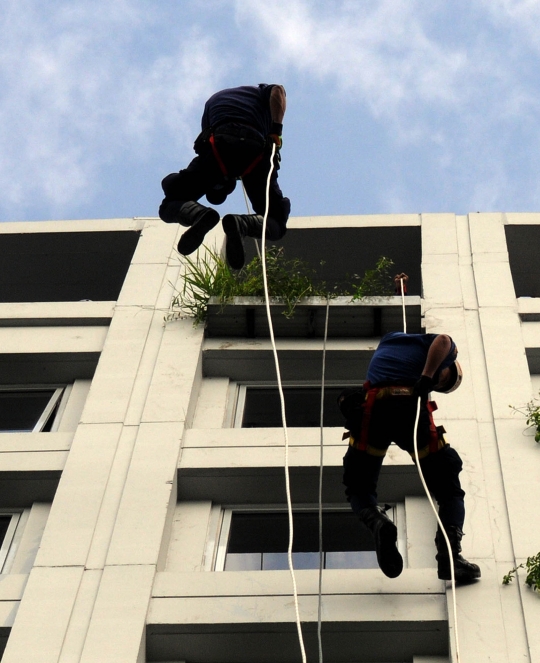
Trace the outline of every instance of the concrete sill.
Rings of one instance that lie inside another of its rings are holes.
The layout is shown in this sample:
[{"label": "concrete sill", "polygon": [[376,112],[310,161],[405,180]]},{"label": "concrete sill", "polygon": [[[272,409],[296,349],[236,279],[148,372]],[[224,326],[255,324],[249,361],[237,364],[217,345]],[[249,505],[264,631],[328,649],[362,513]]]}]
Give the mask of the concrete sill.
[{"label": "concrete sill", "polygon": [[536,297],[520,297],[517,299],[518,305],[518,312],[520,317],[523,322],[536,322],[540,321],[540,298]]},{"label": "concrete sill", "polygon": [[49,327],[72,326],[109,326],[113,315],[116,302],[112,301],[78,301],[70,302],[0,303],[0,327]]},{"label": "concrete sill", "polygon": [[[358,302],[351,302],[349,297],[338,297],[330,301],[329,309],[328,338],[379,337],[391,331],[403,331],[402,299],[398,295],[386,298],[370,297]],[[222,306],[216,298],[211,298],[209,305],[205,331],[207,337],[232,337],[265,338],[269,336],[265,304],[261,298],[234,298],[234,303]],[[327,303],[323,298],[307,298],[297,305],[293,318],[289,319],[282,315],[285,308],[282,304],[271,304],[274,336],[282,337],[320,338],[324,336]],[[422,331],[421,308],[421,298],[417,296],[407,296],[406,301],[407,332],[418,333]]]}]

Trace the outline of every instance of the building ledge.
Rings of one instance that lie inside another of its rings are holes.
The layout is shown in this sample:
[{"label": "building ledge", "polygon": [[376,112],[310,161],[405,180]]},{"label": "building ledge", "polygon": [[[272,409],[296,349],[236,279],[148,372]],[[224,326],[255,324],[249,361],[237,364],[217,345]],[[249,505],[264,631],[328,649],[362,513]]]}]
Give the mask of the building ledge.
[{"label": "building ledge", "polygon": [[518,305],[518,312],[520,317],[523,322],[536,322],[540,321],[540,297],[520,297],[517,299]]},{"label": "building ledge", "polygon": [[[298,645],[292,604],[290,576],[288,571],[157,574],[147,621],[147,661],[175,660],[265,662],[284,661],[283,651],[297,651]],[[400,578],[391,581],[378,570],[325,571],[323,596],[324,634],[323,641],[325,661],[394,661],[411,660],[414,655],[447,655],[448,630],[444,584],[437,580],[433,568],[428,575],[424,569],[405,570]],[[318,571],[296,571],[303,632],[309,661],[317,658],[317,603]]]},{"label": "building ledge", "polygon": [[[350,297],[338,297],[329,301],[328,338],[379,337],[391,331],[403,331],[402,297],[397,296],[383,298],[379,297],[369,297],[353,303]],[[215,298],[210,298],[206,326],[206,336],[211,337],[224,337],[267,338],[269,334],[265,303],[261,298],[237,297],[231,304],[223,305]],[[276,337],[288,337],[319,338],[324,337],[326,320],[327,300],[320,298],[307,298],[296,306],[294,314],[290,319],[284,316],[285,306],[281,304],[271,304],[273,330]],[[420,333],[422,329],[421,308],[421,298],[417,296],[409,296],[405,299],[407,330],[412,333]]]},{"label": "building ledge", "polygon": [[0,303],[0,327],[37,327],[84,326],[109,326],[113,315],[116,302],[112,301],[82,301],[78,302],[64,302]]}]

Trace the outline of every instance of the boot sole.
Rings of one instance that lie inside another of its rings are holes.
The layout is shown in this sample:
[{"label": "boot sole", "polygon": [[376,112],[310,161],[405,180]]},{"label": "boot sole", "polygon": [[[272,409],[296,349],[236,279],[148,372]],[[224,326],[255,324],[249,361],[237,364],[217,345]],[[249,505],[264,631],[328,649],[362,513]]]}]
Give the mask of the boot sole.
[{"label": "boot sole", "polygon": [[[468,584],[473,582],[481,577],[481,571],[479,570],[471,573],[467,572],[460,572],[459,570],[455,572],[455,580],[456,584]],[[451,581],[451,574],[449,568],[447,572],[445,568],[443,571],[438,571],[438,578],[447,581]]]},{"label": "boot sole", "polygon": [[226,247],[226,256],[227,262],[232,269],[239,270],[244,266],[245,259],[243,243],[243,240],[238,228],[236,220],[228,215],[226,215],[222,220],[223,229],[227,238]]},{"label": "boot sole", "polygon": [[186,231],[179,240],[178,247],[178,252],[183,255],[189,255],[199,248],[208,232],[214,228],[219,222],[220,218],[218,212],[212,209],[208,209],[197,222]]},{"label": "boot sole", "polygon": [[379,566],[385,575],[390,578],[394,578],[399,576],[403,569],[403,559],[396,546],[397,540],[397,529],[394,524],[389,522],[382,525],[378,535],[379,541],[379,545],[377,548],[377,557]]}]

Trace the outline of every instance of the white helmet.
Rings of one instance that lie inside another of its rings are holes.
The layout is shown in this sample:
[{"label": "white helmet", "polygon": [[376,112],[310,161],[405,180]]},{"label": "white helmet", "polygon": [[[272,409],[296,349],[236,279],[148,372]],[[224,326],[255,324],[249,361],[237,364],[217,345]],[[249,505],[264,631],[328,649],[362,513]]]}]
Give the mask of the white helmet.
[{"label": "white helmet", "polygon": [[457,389],[460,385],[462,381],[463,377],[463,372],[460,365],[457,360],[447,368],[451,369],[450,370],[450,376],[445,387],[443,388],[438,388],[434,387],[434,391],[447,394],[451,393]]}]

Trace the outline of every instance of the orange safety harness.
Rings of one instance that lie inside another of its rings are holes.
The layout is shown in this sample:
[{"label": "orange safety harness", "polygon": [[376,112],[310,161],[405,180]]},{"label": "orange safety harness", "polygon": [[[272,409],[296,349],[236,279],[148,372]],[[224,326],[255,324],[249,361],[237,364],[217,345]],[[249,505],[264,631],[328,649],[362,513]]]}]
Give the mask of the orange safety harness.
[{"label": "orange safety harness", "polygon": [[[212,148],[213,153],[220,168],[223,174],[226,179],[229,175],[227,169],[220,155],[216,145],[213,132],[209,135],[208,140]],[[251,172],[258,164],[262,159],[264,155],[264,149],[242,173],[237,179],[241,178],[245,176]]]},{"label": "orange safety harness", "polygon": [[[371,387],[370,382],[367,381],[362,385],[365,392],[365,401],[362,407],[363,414],[362,418],[359,439],[350,436],[350,444],[360,451],[367,451],[371,448],[368,442],[370,424],[373,408],[376,400],[384,398],[395,397],[412,396],[414,391],[412,386],[393,385],[378,387]],[[432,414],[437,408],[437,404],[433,401],[429,401],[425,404],[428,412],[429,422],[430,440],[422,456],[435,452],[442,448],[446,443],[443,437],[444,429],[442,426],[436,427]]]}]

